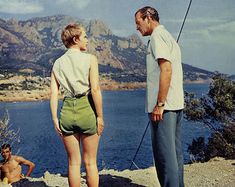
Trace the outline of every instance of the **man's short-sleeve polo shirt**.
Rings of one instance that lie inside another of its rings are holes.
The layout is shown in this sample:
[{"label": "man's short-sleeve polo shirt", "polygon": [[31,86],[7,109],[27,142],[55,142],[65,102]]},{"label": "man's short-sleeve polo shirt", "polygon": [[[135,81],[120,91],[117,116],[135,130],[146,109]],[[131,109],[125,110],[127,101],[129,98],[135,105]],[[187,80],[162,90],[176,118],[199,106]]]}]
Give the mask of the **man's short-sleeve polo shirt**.
[{"label": "man's short-sleeve polo shirt", "polygon": [[158,62],[158,59],[164,59],[170,62],[172,67],[172,74],[171,81],[169,89],[164,108],[167,110],[176,110],[183,109],[184,107],[183,81],[183,76],[181,60],[181,52],[179,46],[169,32],[161,24],[155,28],[150,37],[150,40],[148,44],[147,54],[146,58],[147,76],[146,102],[146,112],[148,113],[152,112],[157,102],[158,93],[159,91],[160,69]]}]

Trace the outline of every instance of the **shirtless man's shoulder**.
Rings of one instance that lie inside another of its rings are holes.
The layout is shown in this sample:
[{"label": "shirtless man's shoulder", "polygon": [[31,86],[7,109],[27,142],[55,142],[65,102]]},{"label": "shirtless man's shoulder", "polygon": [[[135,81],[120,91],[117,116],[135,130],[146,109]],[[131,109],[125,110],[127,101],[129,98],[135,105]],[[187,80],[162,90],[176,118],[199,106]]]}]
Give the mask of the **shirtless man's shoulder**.
[{"label": "shirtless man's shoulder", "polygon": [[24,164],[29,165],[33,163],[21,156],[16,155],[12,155],[12,159],[16,161],[16,163],[17,161],[19,165]]},{"label": "shirtless man's shoulder", "polygon": [[11,159],[17,161],[19,163],[25,160],[22,156],[14,155],[13,154],[11,158],[13,158]]}]

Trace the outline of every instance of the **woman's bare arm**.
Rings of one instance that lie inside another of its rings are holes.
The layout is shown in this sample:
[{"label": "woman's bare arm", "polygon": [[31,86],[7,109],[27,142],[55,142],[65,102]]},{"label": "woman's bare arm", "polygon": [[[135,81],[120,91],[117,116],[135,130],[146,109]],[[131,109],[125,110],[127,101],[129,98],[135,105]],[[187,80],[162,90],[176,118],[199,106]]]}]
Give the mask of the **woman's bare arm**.
[{"label": "woman's bare arm", "polygon": [[50,94],[50,102],[51,114],[54,125],[55,130],[56,130],[59,135],[62,135],[62,133],[59,127],[59,123],[57,114],[58,104],[59,85],[59,84],[56,79],[54,74],[52,71],[51,77]]},{"label": "woman's bare arm", "polygon": [[98,124],[97,134],[100,135],[102,134],[104,126],[103,115],[102,98],[101,91],[99,83],[99,76],[98,65],[97,58],[94,56],[92,56],[91,63],[90,73],[90,77],[91,91],[92,97],[94,102],[97,115],[97,126]]}]

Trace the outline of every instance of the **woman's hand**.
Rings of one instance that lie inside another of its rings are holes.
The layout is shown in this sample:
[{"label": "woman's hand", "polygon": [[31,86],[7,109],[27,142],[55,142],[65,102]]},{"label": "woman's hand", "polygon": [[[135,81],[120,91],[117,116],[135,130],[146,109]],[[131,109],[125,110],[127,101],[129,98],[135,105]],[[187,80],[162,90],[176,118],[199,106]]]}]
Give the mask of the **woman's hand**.
[{"label": "woman's hand", "polygon": [[59,136],[62,136],[62,131],[60,130],[58,118],[54,119],[53,118],[54,127]]},{"label": "woman's hand", "polygon": [[102,134],[104,127],[104,121],[102,117],[97,117],[97,134],[100,136]]}]

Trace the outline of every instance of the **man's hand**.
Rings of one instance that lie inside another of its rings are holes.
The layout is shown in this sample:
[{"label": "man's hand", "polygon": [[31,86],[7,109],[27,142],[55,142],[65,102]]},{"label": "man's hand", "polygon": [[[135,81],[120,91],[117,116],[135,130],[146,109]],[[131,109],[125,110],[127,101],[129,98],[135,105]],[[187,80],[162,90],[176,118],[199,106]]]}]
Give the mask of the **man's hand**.
[{"label": "man's hand", "polygon": [[102,117],[97,117],[97,134],[100,136],[102,134],[104,127],[104,121]]},{"label": "man's hand", "polygon": [[155,106],[155,107],[152,112],[151,115],[151,120],[156,122],[157,121],[163,120],[163,115],[164,107],[159,106]]}]

